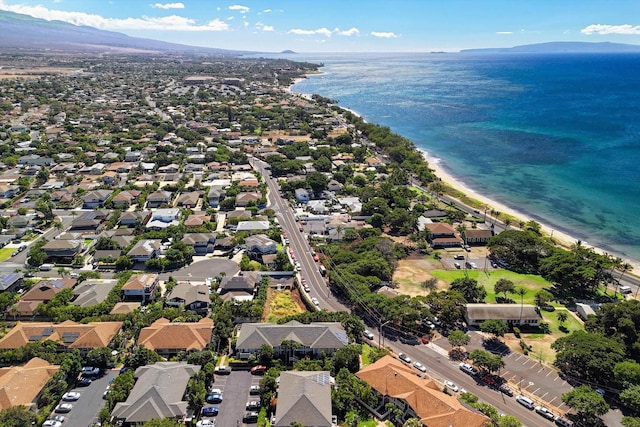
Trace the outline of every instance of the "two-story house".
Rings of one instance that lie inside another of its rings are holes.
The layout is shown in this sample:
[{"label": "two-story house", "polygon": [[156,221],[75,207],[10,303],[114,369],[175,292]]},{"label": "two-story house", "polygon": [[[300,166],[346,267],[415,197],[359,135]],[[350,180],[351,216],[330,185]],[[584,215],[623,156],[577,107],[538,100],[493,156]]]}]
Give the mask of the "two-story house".
[{"label": "two-story house", "polygon": [[125,300],[132,301],[140,301],[143,303],[147,303],[153,301],[154,292],[159,283],[159,278],[158,274],[149,274],[146,273],[142,274],[133,274],[122,287],[123,296]]}]

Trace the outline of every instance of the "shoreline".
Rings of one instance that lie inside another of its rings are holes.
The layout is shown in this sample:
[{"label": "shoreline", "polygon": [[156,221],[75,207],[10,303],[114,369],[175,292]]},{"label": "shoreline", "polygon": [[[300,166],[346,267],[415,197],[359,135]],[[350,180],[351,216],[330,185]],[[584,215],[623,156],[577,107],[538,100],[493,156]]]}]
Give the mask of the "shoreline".
[{"label": "shoreline", "polygon": [[[640,261],[612,251],[606,251],[583,240],[576,238],[567,232],[552,227],[543,221],[537,219],[533,219],[530,214],[524,211],[519,211],[482,194],[474,190],[447,170],[443,160],[420,148],[412,141],[415,148],[420,152],[427,163],[429,168],[433,170],[435,175],[445,184],[463,193],[469,197],[477,200],[490,207],[500,212],[525,221],[533,220],[540,224],[542,232],[553,239],[557,245],[567,250],[578,241],[582,242],[583,246],[593,249],[596,253],[603,254],[607,254],[621,259],[631,265],[632,269],[625,274],[640,277]],[[290,94],[310,98],[312,94],[306,94],[302,92],[296,92],[292,89],[295,84],[308,78],[306,75],[305,77],[296,79],[287,89]],[[337,105],[341,108],[352,113],[366,121],[362,115],[351,109],[343,106]]]}]

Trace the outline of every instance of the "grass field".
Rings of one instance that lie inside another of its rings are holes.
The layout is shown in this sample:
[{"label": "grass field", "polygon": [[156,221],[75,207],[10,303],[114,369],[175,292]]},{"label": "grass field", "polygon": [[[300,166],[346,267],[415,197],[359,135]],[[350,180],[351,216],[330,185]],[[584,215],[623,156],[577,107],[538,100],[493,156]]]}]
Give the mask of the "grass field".
[{"label": "grass field", "polygon": [[277,291],[269,289],[267,292],[267,309],[268,311],[266,321],[272,323],[289,315],[300,313],[304,311],[293,297],[290,290]]},{"label": "grass field", "polygon": [[0,249],[0,262],[4,261],[10,258],[12,253],[17,249],[13,248],[11,248],[5,247]]},{"label": "grass field", "polygon": [[[505,270],[497,270],[489,272],[474,270],[467,270],[469,277],[478,281],[478,283],[484,287],[487,292],[486,303],[496,303],[496,295],[494,291],[494,287],[496,282],[501,279],[506,279],[512,281],[516,287],[522,287],[527,290],[523,302],[526,304],[535,304],[534,296],[541,289],[546,288],[550,288],[552,284],[540,276],[521,274]],[[440,280],[450,283],[454,280],[465,276],[464,271],[458,270],[435,270],[430,273]],[[517,303],[521,303],[520,296],[513,294],[508,294],[508,297],[512,299]],[[562,305],[552,302],[554,306],[560,307]],[[497,296],[503,296],[501,293]]]}]

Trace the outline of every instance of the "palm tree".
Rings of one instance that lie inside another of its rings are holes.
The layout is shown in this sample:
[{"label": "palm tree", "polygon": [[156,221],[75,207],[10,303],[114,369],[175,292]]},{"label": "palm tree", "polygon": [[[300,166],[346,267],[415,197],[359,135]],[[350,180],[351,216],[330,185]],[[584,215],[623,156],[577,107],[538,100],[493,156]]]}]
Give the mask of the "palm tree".
[{"label": "palm tree", "polygon": [[508,229],[512,222],[511,218],[507,217],[506,217],[504,221],[505,227],[505,229]]},{"label": "palm tree", "polygon": [[568,315],[566,311],[562,310],[563,311],[558,311],[557,316],[558,321],[562,324],[567,321],[568,317]]},{"label": "palm tree", "polygon": [[523,308],[523,303],[524,295],[525,295],[527,291],[526,289],[522,287],[519,287],[515,289],[514,293],[520,296],[521,298],[521,307],[519,323],[521,324]]}]

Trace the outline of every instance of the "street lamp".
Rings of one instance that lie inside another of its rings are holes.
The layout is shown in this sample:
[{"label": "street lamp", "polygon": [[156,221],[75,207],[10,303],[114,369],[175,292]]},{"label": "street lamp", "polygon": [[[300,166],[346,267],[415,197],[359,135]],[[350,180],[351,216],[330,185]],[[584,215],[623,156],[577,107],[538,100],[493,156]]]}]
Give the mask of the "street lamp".
[{"label": "street lamp", "polygon": [[[379,348],[381,348],[381,344],[380,343],[382,337],[383,339],[383,335],[382,328],[386,325],[391,322],[390,320],[383,323],[382,322],[382,317],[379,321]],[[382,342],[383,344],[385,343],[383,342]]]}]

